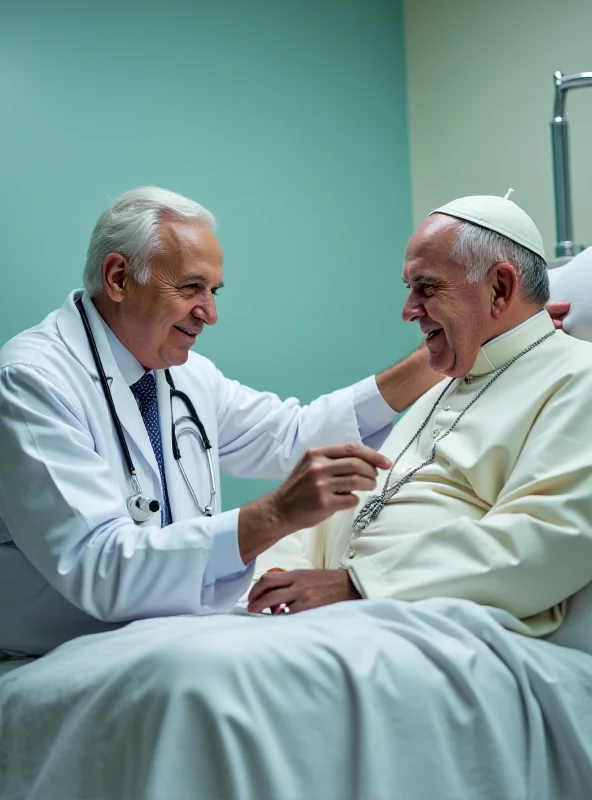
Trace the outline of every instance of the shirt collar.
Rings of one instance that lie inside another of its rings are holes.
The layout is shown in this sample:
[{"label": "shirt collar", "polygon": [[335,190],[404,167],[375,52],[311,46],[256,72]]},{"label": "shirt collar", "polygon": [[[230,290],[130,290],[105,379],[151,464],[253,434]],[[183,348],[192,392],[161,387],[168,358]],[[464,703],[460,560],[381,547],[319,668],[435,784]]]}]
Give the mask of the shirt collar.
[{"label": "shirt collar", "polygon": [[554,324],[549,315],[544,309],[537,313],[517,326],[486,343],[480,348],[473,366],[468,376],[477,377],[490,373],[499,368],[516,356],[523,350],[546,334],[554,330]]},{"label": "shirt collar", "polygon": [[90,311],[90,315],[98,319],[104,328],[113,357],[117,366],[128,386],[131,386],[139,380],[146,372],[144,368],[131,352],[127,349],[114,333],[99,313],[92,301],[85,306]]}]

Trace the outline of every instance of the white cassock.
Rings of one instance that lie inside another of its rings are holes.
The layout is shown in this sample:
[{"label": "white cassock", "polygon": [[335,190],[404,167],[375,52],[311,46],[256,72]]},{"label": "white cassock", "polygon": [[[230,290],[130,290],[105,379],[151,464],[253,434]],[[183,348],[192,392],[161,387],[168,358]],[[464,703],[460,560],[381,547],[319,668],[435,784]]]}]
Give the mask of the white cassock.
[{"label": "white cassock", "polygon": [[582,443],[592,441],[592,345],[557,332],[517,360],[480,396],[450,435],[446,433],[460,413],[488,383],[495,371],[554,328],[547,312],[542,312],[522,326],[482,347],[469,374],[463,379],[445,381],[429,390],[397,424],[380,450],[394,462],[428,416],[438,397],[442,398],[420,436],[394,466],[390,486],[427,459],[435,445],[434,461],[421,469],[388,502],[378,517],[361,532],[353,533],[353,520],[371,493],[362,493],[357,509],[341,513],[316,528],[297,533],[272,548],[258,560],[257,573],[272,565],[283,567],[348,568],[364,596],[416,600],[434,597],[457,597],[502,609],[512,614],[512,629],[538,636],[554,632],[564,619],[567,599],[592,580],[592,451]]},{"label": "white cassock", "polygon": [[[592,783],[592,656],[514,631],[540,634],[557,626],[565,614],[565,599],[592,579],[592,346],[556,333],[509,368],[464,416],[452,435],[443,439],[434,464],[416,476],[359,539],[351,540],[349,519],[323,538],[318,563],[348,567],[370,599],[279,617],[216,616],[142,620],[115,631],[80,637],[0,678],[0,799],[139,798],[148,800],[471,800],[589,800]],[[438,439],[497,367],[553,328],[544,313],[524,327],[482,349],[468,382],[455,381],[421,440],[398,469],[410,468]],[[444,386],[438,386],[414,406],[398,425],[386,451],[407,443]]]}]

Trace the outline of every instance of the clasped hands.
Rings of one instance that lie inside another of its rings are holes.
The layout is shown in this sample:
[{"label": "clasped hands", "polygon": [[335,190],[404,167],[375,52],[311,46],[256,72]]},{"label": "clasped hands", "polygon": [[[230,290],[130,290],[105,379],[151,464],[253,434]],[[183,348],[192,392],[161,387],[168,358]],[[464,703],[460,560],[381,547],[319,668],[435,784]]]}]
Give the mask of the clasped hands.
[{"label": "clasped hands", "polygon": [[250,591],[248,602],[248,610],[252,612],[260,612],[270,607],[275,614],[283,605],[293,613],[348,600],[360,599],[360,595],[354,586],[347,571],[340,569],[305,569],[281,572],[268,572],[263,575]]}]

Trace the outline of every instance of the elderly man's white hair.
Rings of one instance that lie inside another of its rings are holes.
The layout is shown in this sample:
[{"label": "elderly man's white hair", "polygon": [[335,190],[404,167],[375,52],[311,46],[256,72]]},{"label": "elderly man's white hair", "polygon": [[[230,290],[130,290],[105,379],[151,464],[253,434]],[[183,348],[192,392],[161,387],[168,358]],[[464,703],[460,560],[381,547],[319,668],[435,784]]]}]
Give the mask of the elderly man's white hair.
[{"label": "elderly man's white hair", "polygon": [[549,301],[550,291],[548,274],[545,259],[523,246],[496,232],[469,222],[465,222],[458,228],[450,256],[458,263],[466,268],[467,281],[471,283],[483,280],[494,263],[507,262],[514,266],[520,282],[520,289],[524,299],[538,305],[544,305]]},{"label": "elderly man's white hair", "polygon": [[102,265],[107,254],[116,252],[128,258],[130,273],[137,283],[143,284],[148,281],[150,274],[150,261],[161,252],[161,244],[157,227],[164,215],[184,220],[193,220],[214,228],[215,222],[214,216],[206,209],[197,203],[181,195],[161,188],[146,186],[126,192],[101,214],[91,235],[83,278],[84,286],[91,297],[100,293],[103,289]]}]

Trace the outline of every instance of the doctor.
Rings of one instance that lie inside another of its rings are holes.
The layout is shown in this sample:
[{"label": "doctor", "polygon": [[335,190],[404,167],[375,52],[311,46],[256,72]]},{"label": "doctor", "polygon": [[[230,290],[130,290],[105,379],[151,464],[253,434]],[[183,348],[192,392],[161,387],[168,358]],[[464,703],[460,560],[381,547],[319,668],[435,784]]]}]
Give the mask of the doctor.
[{"label": "doctor", "polygon": [[[387,435],[395,415],[439,379],[427,369],[425,354],[419,351],[398,367],[300,407],[296,400],[255,391],[224,377],[209,360],[189,350],[205,326],[217,322],[216,294],[222,286],[222,252],[213,231],[213,216],[193,201],[161,189],[146,187],[126,193],[101,215],[92,234],[84,276],[85,291],[75,291],[39,325],[15,337],[0,352],[0,650],[38,655],[80,634],[107,630],[138,618],[211,613],[230,608],[249,586],[255,557],[284,536],[356,504],[355,490],[374,488],[378,468],[390,467],[388,460],[361,442],[379,446]],[[222,512],[218,487],[220,469],[236,476],[287,479],[277,490],[243,508]],[[327,591],[342,599],[358,597],[345,572]]]}]

